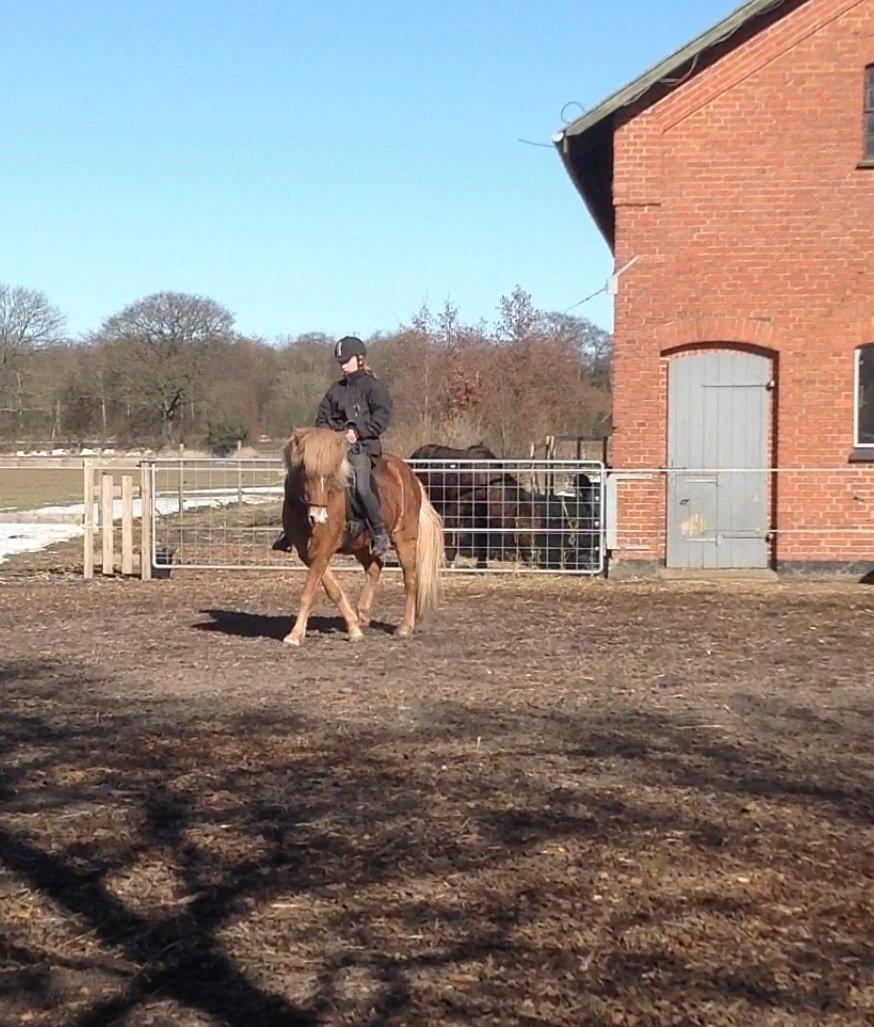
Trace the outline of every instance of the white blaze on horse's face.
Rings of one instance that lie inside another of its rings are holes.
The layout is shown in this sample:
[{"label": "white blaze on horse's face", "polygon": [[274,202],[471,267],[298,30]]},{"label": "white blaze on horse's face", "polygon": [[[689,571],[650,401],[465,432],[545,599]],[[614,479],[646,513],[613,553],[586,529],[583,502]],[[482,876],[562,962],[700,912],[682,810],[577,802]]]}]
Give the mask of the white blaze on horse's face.
[{"label": "white blaze on horse's face", "polygon": [[315,526],[327,523],[328,519],[328,515],[327,508],[323,506],[310,506],[308,509],[308,516],[311,526]]},{"label": "white blaze on horse's face", "polygon": [[327,502],[327,497],[325,485],[325,476],[318,477],[319,487],[317,495],[313,495],[314,490],[310,490],[308,510],[308,518],[311,526],[315,526],[327,523],[328,519]]}]

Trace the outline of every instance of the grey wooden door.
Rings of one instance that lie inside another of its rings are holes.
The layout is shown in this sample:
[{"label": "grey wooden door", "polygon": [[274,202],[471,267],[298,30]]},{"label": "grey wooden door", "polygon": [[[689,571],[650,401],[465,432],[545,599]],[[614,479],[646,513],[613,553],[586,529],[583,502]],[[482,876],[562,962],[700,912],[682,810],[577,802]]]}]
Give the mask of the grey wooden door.
[{"label": "grey wooden door", "polygon": [[762,568],[768,565],[768,541],[769,500],[768,489],[771,361],[763,356],[737,351],[712,351],[676,357],[669,363],[668,390],[668,453],[667,566],[675,568]]}]

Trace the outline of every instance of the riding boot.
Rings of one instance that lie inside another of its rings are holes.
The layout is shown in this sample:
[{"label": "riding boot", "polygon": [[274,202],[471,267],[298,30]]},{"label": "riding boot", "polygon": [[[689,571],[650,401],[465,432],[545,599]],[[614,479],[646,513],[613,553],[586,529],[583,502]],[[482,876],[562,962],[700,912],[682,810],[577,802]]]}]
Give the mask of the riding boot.
[{"label": "riding boot", "polygon": [[360,443],[349,450],[349,459],[355,473],[355,486],[357,494],[365,513],[366,519],[372,535],[371,551],[374,557],[382,557],[388,552],[391,546],[381,515],[379,500],[372,487],[371,474],[372,476],[371,457]]},{"label": "riding boot", "polygon": [[273,543],[271,549],[275,551],[287,552],[293,547],[290,541],[283,531]]},{"label": "riding boot", "polygon": [[372,535],[371,552],[374,557],[379,558],[385,555],[391,549],[391,543],[386,531],[379,508],[379,501],[372,491],[368,492],[360,497],[365,508],[368,524]]}]

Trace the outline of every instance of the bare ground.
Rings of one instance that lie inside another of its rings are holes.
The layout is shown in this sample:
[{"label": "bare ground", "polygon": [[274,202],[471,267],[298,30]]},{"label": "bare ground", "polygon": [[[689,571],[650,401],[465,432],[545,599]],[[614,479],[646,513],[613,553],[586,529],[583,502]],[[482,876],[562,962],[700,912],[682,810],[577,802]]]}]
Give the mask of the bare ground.
[{"label": "bare ground", "polygon": [[85,1027],[448,1024],[605,1025],[862,1025],[874,1018],[872,768],[872,588],[859,585],[647,584],[531,580],[452,580],[444,609],[423,634],[406,643],[391,636],[401,610],[398,584],[390,581],[364,645],[351,646],[326,605],[301,651],[284,648],[297,577],[175,574],[168,582],[79,581],[69,576],[26,577],[0,587],[0,1023]]}]

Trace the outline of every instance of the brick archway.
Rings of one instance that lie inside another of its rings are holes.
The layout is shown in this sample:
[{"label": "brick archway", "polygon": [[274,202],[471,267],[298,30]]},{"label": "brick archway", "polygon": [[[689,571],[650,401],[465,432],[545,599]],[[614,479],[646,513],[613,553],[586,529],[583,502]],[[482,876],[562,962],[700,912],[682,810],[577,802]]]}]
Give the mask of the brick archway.
[{"label": "brick archway", "polygon": [[682,349],[721,344],[733,348],[749,347],[755,349],[774,351],[774,326],[770,320],[747,318],[726,315],[683,318],[650,328],[660,355],[665,356]]}]

